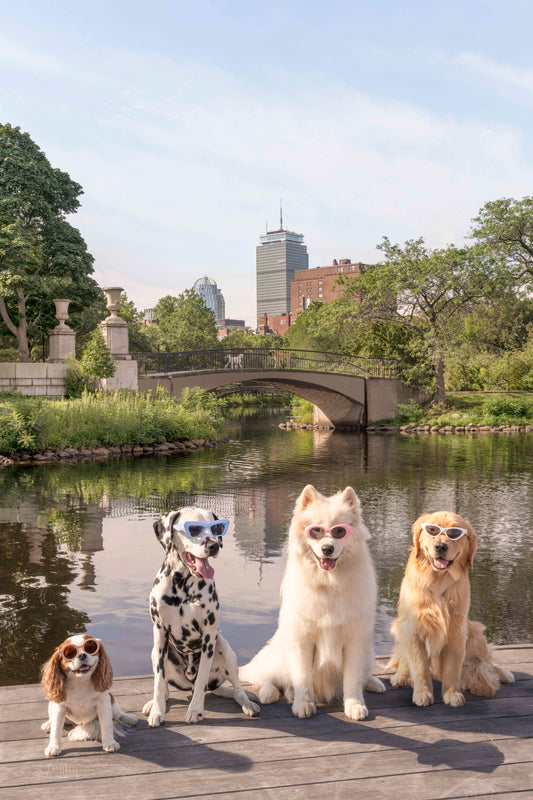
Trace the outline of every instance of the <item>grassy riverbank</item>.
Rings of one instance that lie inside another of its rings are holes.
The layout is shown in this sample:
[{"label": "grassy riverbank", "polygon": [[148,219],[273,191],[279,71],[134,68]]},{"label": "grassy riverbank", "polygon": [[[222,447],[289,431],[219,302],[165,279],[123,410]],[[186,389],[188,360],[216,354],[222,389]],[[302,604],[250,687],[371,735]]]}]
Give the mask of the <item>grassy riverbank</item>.
[{"label": "grassy riverbank", "polygon": [[393,422],[398,425],[422,425],[427,424],[445,426],[449,425],[458,426],[474,425],[481,426],[522,425],[533,424],[533,392],[504,393],[462,392],[449,394],[445,404],[422,405],[412,402],[397,406]]},{"label": "grassy riverbank", "polygon": [[61,400],[28,397],[15,393],[2,395],[0,403],[0,454],[7,455],[22,451],[34,451],[48,448],[112,446],[161,443],[197,439],[214,439],[219,435],[223,425],[223,404],[206,393],[192,390],[178,401],[164,391],[158,391],[155,397],[137,392],[118,392],[114,394],[86,394],[79,399]]}]

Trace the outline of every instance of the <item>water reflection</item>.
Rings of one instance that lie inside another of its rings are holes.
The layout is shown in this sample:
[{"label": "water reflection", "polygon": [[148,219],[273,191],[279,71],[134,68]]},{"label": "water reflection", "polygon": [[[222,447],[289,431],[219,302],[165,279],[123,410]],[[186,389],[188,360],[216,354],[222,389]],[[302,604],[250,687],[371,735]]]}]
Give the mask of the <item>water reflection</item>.
[{"label": "water reflection", "polygon": [[275,629],[286,533],[294,500],[307,482],[328,494],[351,483],[360,496],[371,537],[381,596],[376,636],[378,652],[390,651],[389,628],[407,555],[412,521],[421,513],[439,508],[455,509],[472,521],[480,537],[472,588],[473,615],[487,623],[489,639],[499,644],[533,640],[531,605],[531,542],[533,443],[531,436],[437,437],[370,436],[324,432],[279,430],[279,416],[244,417],[233,423],[231,443],[191,455],[1,470],[0,475],[0,549],[2,606],[0,684],[37,681],[39,666],[68,634],[86,628],[105,639],[117,675],[150,673],[151,627],[147,612],[147,599],[153,577],[163,557],[152,531],[152,522],[159,514],[186,504],[206,505],[233,522],[222,553],[214,565],[223,607],[223,630],[243,660],[254,653]]}]

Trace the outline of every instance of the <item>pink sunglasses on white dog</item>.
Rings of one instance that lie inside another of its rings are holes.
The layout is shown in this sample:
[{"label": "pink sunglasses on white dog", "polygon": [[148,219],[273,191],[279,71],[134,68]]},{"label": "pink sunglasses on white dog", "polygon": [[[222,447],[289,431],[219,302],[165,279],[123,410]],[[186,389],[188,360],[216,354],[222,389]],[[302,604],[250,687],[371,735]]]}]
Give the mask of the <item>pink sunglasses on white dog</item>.
[{"label": "pink sunglasses on white dog", "polygon": [[305,528],[305,533],[309,539],[319,540],[326,536],[329,536],[337,541],[345,538],[351,533],[351,528],[349,524],[339,524],[330,528],[326,528],[322,526],[314,525],[310,525]]}]

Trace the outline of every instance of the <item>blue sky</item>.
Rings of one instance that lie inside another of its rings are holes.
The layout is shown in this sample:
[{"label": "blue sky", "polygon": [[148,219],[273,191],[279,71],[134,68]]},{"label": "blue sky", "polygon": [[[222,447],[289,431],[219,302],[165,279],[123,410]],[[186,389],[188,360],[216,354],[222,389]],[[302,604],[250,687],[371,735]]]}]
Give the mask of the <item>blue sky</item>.
[{"label": "blue sky", "polygon": [[51,161],[84,187],[81,210],[72,218],[95,258],[95,277],[101,285],[121,285],[141,310],[167,294],[177,295],[204,274],[216,280],[226,299],[226,314],[255,326],[255,247],[266,226],[277,227],[280,197],[283,201],[285,227],[304,234],[312,266],[329,265],[334,257],[373,262],[380,257],[375,247],[385,235],[397,243],[421,235],[432,248],[464,241],[472,219],[484,203],[502,196],[520,197],[533,194],[533,59],[530,36],[533,25],[533,6],[521,0],[450,0],[446,4],[429,2],[276,1],[118,2],[95,0],[89,4],[0,0],[0,119],[27,130]]}]

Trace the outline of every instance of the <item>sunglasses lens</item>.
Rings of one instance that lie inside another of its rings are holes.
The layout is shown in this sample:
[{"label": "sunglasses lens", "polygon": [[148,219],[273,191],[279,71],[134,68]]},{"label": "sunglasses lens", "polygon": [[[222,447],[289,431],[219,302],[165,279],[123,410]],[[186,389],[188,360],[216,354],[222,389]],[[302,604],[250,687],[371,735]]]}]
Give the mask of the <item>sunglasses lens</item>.
[{"label": "sunglasses lens", "polygon": [[90,639],[85,641],[84,646],[84,650],[87,654],[92,655],[97,652],[99,647],[98,642],[92,639]]},{"label": "sunglasses lens", "polygon": [[308,536],[314,540],[318,540],[322,538],[324,534],[323,528],[316,526],[314,527],[309,528],[308,532]]},{"label": "sunglasses lens", "polygon": [[341,539],[345,537],[346,535],[346,528],[343,526],[335,526],[331,531],[331,536],[335,539]]},{"label": "sunglasses lens", "polygon": [[430,536],[437,536],[440,534],[441,530],[442,529],[438,526],[429,524],[425,524],[424,529]]},{"label": "sunglasses lens", "polygon": [[63,656],[66,660],[70,660],[74,659],[77,655],[78,650],[76,646],[72,645],[68,645],[61,651]]},{"label": "sunglasses lens", "polygon": [[215,522],[211,527],[211,533],[215,536],[223,536],[225,532],[226,528],[226,527],[223,522]]},{"label": "sunglasses lens", "polygon": [[192,538],[199,538],[203,535],[204,529],[203,525],[188,525],[188,535]]},{"label": "sunglasses lens", "polygon": [[223,523],[215,523],[211,525],[211,531],[213,535],[218,536],[222,536],[225,532],[225,524]]},{"label": "sunglasses lens", "polygon": [[454,540],[460,538],[463,534],[463,530],[460,528],[448,528],[446,532],[449,539]]}]

